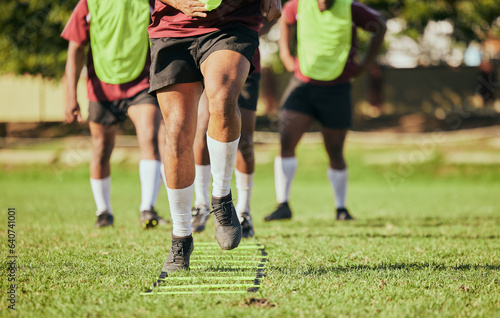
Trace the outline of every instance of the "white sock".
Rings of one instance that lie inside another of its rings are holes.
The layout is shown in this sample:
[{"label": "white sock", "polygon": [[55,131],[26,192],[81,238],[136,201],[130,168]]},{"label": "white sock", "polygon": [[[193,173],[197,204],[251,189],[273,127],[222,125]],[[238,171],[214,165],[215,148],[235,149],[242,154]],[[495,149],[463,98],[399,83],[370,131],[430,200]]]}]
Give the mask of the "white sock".
[{"label": "white sock", "polygon": [[347,189],[348,174],[347,169],[339,170],[334,169],[330,167],[327,172],[328,178],[331,184],[334,191],[336,204],[337,208],[345,208],[345,203],[346,199]]},{"label": "white sock", "polygon": [[274,166],[275,178],[275,189],[277,202],[280,203],[289,202],[289,195],[291,187],[291,184],[295,174],[297,166],[297,161],[296,157],[291,157],[283,158],[279,156],[275,158]]},{"label": "white sock", "polygon": [[170,209],[171,216],[173,225],[173,235],[179,237],[186,237],[191,235],[191,208],[193,192],[193,185],[189,185],[191,186],[181,189],[171,189],[167,187],[167,191]]},{"label": "white sock", "polygon": [[239,171],[235,168],[235,177],[237,193],[237,201],[236,210],[241,223],[242,219],[242,213],[246,212],[250,212],[250,204],[251,192],[253,185],[253,178],[254,174],[246,174]]},{"label": "white sock", "polygon": [[110,176],[102,179],[96,179],[90,178],[90,183],[94,198],[97,208],[96,215],[99,215],[107,210],[111,214],[112,214],[110,193],[110,189],[111,185]]},{"label": "white sock", "polygon": [[210,205],[209,190],[211,178],[211,169],[210,165],[195,165],[195,179],[194,183],[195,201],[195,206],[198,207],[203,206],[208,208]]},{"label": "white sock", "polygon": [[140,160],[139,165],[139,172],[141,187],[141,200],[140,211],[150,210],[154,206],[159,189],[158,186],[159,178],[161,181],[160,168],[161,170],[161,165],[160,161],[156,160]]},{"label": "white sock", "polygon": [[164,165],[165,164],[161,163],[161,167],[160,170],[161,176],[163,183],[165,186],[165,188],[167,188],[167,184],[165,174]]},{"label": "white sock", "polygon": [[230,190],[232,175],[236,159],[236,154],[240,137],[239,139],[231,142],[221,142],[214,139],[207,135],[207,144],[208,146],[211,164],[211,171],[213,178],[213,184],[212,195],[217,198],[221,198],[227,196],[230,192]]},{"label": "white sock", "polygon": [[159,195],[162,184],[165,184],[166,187],[166,181],[164,175],[164,168],[163,163],[162,165],[160,161],[158,161],[159,165],[158,174],[156,178],[156,183],[155,188],[153,194],[152,206],[153,208],[156,204],[158,196]]}]

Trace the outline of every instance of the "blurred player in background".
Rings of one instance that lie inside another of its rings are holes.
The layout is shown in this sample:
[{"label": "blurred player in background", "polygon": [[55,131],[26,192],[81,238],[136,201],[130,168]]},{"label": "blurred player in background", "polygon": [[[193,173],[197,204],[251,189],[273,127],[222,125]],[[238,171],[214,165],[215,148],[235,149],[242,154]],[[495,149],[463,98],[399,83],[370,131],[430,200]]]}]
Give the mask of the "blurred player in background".
[{"label": "blurred player in background", "polygon": [[79,105],[77,99],[77,86],[84,62],[85,48],[90,45],[87,55],[87,88],[89,103],[89,124],[92,140],[92,156],[90,166],[90,182],[97,208],[97,216],[96,227],[112,226],[114,221],[110,193],[111,182],[110,171],[110,157],[114,147],[116,124],[129,117],[135,126],[141,155],[139,166],[141,189],[140,220],[142,228],[149,228],[165,221],[153,210],[162,181],[160,156],[158,146],[158,130],[160,126],[161,116],[156,98],[148,94],[150,57],[147,29],[153,4],[146,0],[114,1],[80,0],[62,33],[62,37],[69,41],[68,54],[66,65],[67,100],[66,115],[67,122],[82,121]]},{"label": "blurred player in background", "polygon": [[[276,198],[279,204],[276,210],[266,217],[266,221],[290,219],[292,214],[289,204],[289,197],[291,185],[297,166],[295,149],[303,134],[316,119],[321,123],[325,146],[329,159],[328,178],[333,188],[336,204],[336,220],[352,220],[346,206],[346,200],[348,173],[343,154],[343,148],[346,135],[352,123],[351,79],[360,74],[373,62],[382,44],[386,29],[385,22],[379,13],[359,2],[350,0],[291,0],[283,7],[283,16],[280,21],[281,37],[279,41],[280,56],[286,69],[294,74],[283,96],[280,118],[281,152],[275,159],[275,184]],[[357,43],[356,31],[357,26],[373,34],[364,58],[359,64],[356,60]],[[297,37],[297,57],[292,56],[290,46],[295,35],[295,25]]]}]

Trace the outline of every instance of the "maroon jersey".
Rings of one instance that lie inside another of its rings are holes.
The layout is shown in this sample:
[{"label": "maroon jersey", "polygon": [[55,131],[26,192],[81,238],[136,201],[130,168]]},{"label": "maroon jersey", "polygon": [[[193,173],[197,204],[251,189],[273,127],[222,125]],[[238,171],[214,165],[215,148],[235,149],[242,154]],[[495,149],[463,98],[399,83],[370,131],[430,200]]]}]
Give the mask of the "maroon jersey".
[{"label": "maroon jersey", "polygon": [[207,17],[202,18],[196,17],[189,17],[180,11],[158,0],[156,0],[155,7],[152,17],[152,22],[148,29],[150,38],[179,37],[187,37],[200,35],[210,33],[232,25],[240,25],[258,32],[262,21],[261,0],[223,0],[220,6],[216,9],[207,13]]}]

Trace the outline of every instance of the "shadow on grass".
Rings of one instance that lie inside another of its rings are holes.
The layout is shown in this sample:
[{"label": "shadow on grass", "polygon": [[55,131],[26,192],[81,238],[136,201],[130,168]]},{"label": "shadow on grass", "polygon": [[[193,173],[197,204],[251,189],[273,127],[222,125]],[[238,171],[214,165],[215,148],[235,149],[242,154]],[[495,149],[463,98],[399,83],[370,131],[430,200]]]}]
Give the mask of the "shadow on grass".
[{"label": "shadow on grass", "polygon": [[[479,270],[496,271],[500,270],[500,264],[493,265],[491,264],[482,265],[478,264],[462,264],[454,266],[446,265],[442,263],[430,262],[420,262],[406,263],[384,263],[373,265],[361,265],[339,266],[318,265],[310,266],[305,266],[298,270],[301,275],[325,275],[334,273],[343,273],[365,271],[466,271]],[[285,274],[292,274],[293,272],[297,272],[297,269],[291,269],[287,267],[273,266],[269,269],[273,272],[279,272]]]}]

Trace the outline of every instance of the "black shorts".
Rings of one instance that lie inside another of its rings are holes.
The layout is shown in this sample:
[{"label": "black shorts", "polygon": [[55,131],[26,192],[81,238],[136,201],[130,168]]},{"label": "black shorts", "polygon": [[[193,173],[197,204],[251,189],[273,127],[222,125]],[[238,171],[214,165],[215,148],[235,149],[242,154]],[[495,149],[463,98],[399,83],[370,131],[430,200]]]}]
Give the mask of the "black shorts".
[{"label": "black shorts", "polygon": [[[184,83],[203,82],[203,77],[200,68],[201,64],[213,53],[219,50],[229,50],[237,52],[246,57],[251,63],[256,49],[259,44],[258,33],[254,31],[238,25],[234,25],[229,27],[203,35],[180,38],[152,38],[151,40],[150,93],[175,83]],[[252,64],[250,72],[255,68]]]},{"label": "black shorts", "polygon": [[147,88],[130,98],[109,102],[89,101],[89,113],[88,120],[103,125],[113,125],[125,120],[127,117],[127,112],[128,108],[135,105],[150,104],[158,106],[158,102],[155,97],[148,94]]},{"label": "black shorts", "polygon": [[238,98],[238,107],[246,109],[256,111],[259,94],[260,73],[253,73],[248,76],[246,81]]},{"label": "black shorts", "polygon": [[287,110],[296,111],[311,116],[320,122],[323,127],[335,129],[346,129],[352,126],[351,84],[350,82],[329,86],[321,86],[305,83],[294,77],[292,77],[282,99],[282,109]]}]

